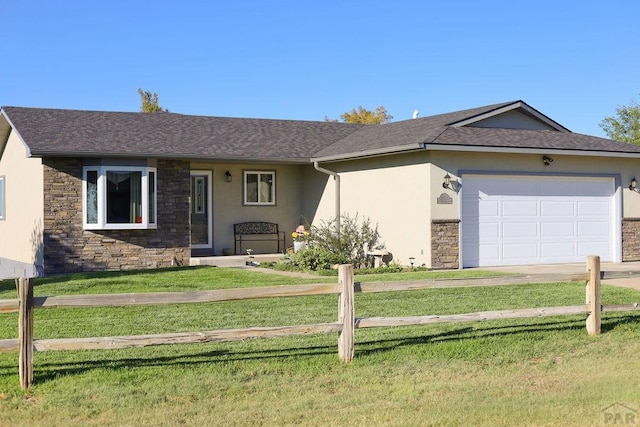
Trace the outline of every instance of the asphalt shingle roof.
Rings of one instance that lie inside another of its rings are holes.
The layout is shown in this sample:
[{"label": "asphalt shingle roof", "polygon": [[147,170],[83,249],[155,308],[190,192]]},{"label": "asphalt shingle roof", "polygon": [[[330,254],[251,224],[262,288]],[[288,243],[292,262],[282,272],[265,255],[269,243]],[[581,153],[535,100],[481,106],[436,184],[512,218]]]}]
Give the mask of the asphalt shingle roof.
[{"label": "asphalt shingle roof", "polygon": [[367,126],[352,134],[315,153],[314,158],[338,157],[352,153],[378,151],[393,147],[402,147],[406,149],[413,145],[415,150],[420,148],[420,144],[432,141],[450,125],[462,120],[489,112],[513,103],[509,102],[471,109],[402,121],[373,126]]},{"label": "asphalt shingle roof", "polygon": [[360,129],[363,125],[327,122],[194,116],[171,113],[131,113],[12,107],[3,107],[4,111],[31,151],[32,155],[72,154],[76,156],[111,155],[150,156],[219,159],[271,159],[283,161],[308,161],[311,155],[322,148]]},{"label": "asphalt shingle roof", "polygon": [[431,146],[448,145],[466,147],[471,150],[475,147],[491,147],[497,149],[532,149],[586,151],[606,153],[627,153],[640,154],[640,146],[567,131],[514,129],[467,126],[455,126],[458,123],[523,101],[514,101],[417,119],[374,126],[369,126],[349,135],[315,154],[314,159],[321,160],[348,158],[358,153],[378,154],[384,152],[395,152],[421,149],[427,144]]},{"label": "asphalt shingle roof", "polygon": [[490,113],[504,107],[521,105],[519,100],[449,113],[379,125],[360,125],[330,122],[194,116],[171,113],[133,113],[14,107],[4,107],[3,110],[34,156],[60,155],[83,156],[174,157],[193,159],[240,160],[307,163],[311,160],[345,159],[366,155],[424,149],[425,145],[450,145],[464,147],[492,147],[496,149],[530,149],[592,151],[606,153],[629,153],[640,154],[640,146],[564,131],[488,128],[455,125],[460,122]]},{"label": "asphalt shingle roof", "polygon": [[593,151],[631,153],[640,153],[640,147],[636,145],[597,137],[569,132],[562,132],[546,130],[509,129],[493,128],[456,127],[449,127],[431,143],[437,144],[456,145],[460,146],[508,148],[558,150]]}]

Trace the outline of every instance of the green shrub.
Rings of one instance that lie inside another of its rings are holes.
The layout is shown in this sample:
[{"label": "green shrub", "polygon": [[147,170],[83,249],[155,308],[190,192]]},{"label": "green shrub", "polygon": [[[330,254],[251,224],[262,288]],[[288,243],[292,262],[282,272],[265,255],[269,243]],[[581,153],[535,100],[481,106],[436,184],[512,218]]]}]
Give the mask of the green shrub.
[{"label": "green shrub", "polygon": [[327,249],[319,246],[310,246],[297,252],[291,257],[294,264],[303,269],[307,269],[316,271],[319,270],[331,269],[336,264],[350,263],[350,259],[342,254]]},{"label": "green shrub", "polygon": [[276,262],[265,263],[263,267],[269,268],[280,271],[298,271],[299,269],[297,266],[289,256],[287,256]]},{"label": "green shrub", "polygon": [[[308,242],[309,247],[299,252],[301,261],[293,261],[301,266],[304,262],[305,266],[314,270],[327,268],[336,263],[351,263],[356,268],[368,268],[373,267],[373,257],[367,255],[367,251],[383,249],[384,245],[381,241],[377,225],[372,225],[369,218],[360,219],[357,213],[353,217],[347,214],[342,214],[340,222],[340,235],[335,232],[335,219],[321,222],[319,226],[312,226]],[[313,257],[318,257],[317,261],[313,261]],[[309,266],[315,264],[315,268]]]},{"label": "green shrub", "polygon": [[[393,267],[381,266],[383,267],[371,268],[361,268],[354,270],[354,275],[358,276],[367,275],[384,274],[397,273],[401,273],[409,271],[428,271],[428,269],[423,268],[411,270],[408,270],[401,267]],[[318,270],[317,273],[320,276],[338,276],[338,269],[332,269],[330,270]]]}]

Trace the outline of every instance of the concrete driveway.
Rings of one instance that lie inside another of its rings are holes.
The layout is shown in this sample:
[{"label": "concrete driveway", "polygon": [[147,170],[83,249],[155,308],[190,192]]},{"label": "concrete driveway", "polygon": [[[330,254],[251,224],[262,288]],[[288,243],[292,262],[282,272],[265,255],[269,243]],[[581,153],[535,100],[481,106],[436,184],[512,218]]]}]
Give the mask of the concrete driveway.
[{"label": "concrete driveway", "polygon": [[[567,264],[524,265],[520,266],[492,267],[482,268],[482,270],[487,270],[508,273],[531,275],[542,274],[576,274],[586,272],[586,261],[585,263]],[[635,262],[613,263],[605,262],[601,264],[601,271],[606,272],[628,273],[629,277],[610,279],[603,279],[602,282],[606,284],[617,286],[632,288],[640,291],[640,262]]]}]

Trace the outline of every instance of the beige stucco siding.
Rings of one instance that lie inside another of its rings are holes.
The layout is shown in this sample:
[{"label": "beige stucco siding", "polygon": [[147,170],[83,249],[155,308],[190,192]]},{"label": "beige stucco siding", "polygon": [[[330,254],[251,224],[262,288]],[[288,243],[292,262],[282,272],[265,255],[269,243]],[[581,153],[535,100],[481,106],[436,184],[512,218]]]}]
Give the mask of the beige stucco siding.
[{"label": "beige stucco siding", "polygon": [[538,120],[524,114],[518,111],[508,111],[496,116],[491,117],[472,124],[471,127],[482,127],[497,128],[516,129],[545,130],[553,130],[552,127]]},{"label": "beige stucco siding", "polygon": [[[622,190],[622,218],[635,218],[640,217],[640,194],[629,190],[628,187],[631,180],[637,174],[640,179],[640,159],[622,158],[609,158],[590,156],[574,156],[550,154],[554,161],[549,166],[545,166],[542,160],[542,154],[510,154],[488,153],[454,152],[445,152],[433,151],[431,157],[432,163],[430,167],[431,188],[433,192],[442,192],[442,186],[443,176],[447,173],[454,178],[458,178],[458,173],[466,171],[479,171],[485,173],[503,173],[507,172],[531,174],[564,175],[568,174],[585,175],[620,175],[620,183]],[[448,191],[453,197],[453,205],[447,205],[437,204],[436,199],[432,198],[431,202],[433,219],[441,219],[460,218],[460,209],[458,197],[455,192]]]},{"label": "beige stucco siding", "polygon": [[[431,256],[430,251],[430,209],[428,153],[420,152],[395,156],[381,156],[358,160],[352,162],[323,164],[326,169],[338,171],[341,179],[341,211],[352,216],[357,213],[360,217],[368,217],[373,224],[378,224],[380,234],[396,261],[408,266],[411,256],[415,265],[429,264]],[[323,193],[318,201],[313,218],[314,225],[335,216],[334,203],[335,187],[333,178],[324,175]],[[313,206],[307,205],[308,210]]]},{"label": "beige stucco siding", "polygon": [[0,221],[0,257],[7,258],[39,266],[43,265],[42,255],[43,205],[43,171],[41,158],[27,158],[27,150],[17,133],[11,131],[0,162],[0,176],[5,176],[5,219]]},{"label": "beige stucco siding", "polygon": [[[460,178],[462,172],[564,175],[607,175],[616,177],[619,181],[622,195],[622,218],[640,218],[640,194],[627,189],[630,182],[637,172],[640,179],[640,160],[627,158],[606,158],[591,156],[575,156],[550,154],[555,161],[546,167],[542,160],[542,154],[515,154],[431,151],[392,156],[381,156],[347,162],[322,164],[325,168],[339,172],[341,179],[341,212],[366,216],[379,225],[379,230],[394,258],[404,265],[409,264],[409,257],[414,257],[417,265],[424,264],[431,267],[431,220],[461,220],[461,210],[458,191],[442,187],[445,174],[449,174],[454,182]],[[322,220],[334,217],[334,179],[309,169],[304,174],[306,184],[316,189],[307,193],[312,197],[305,197],[304,212],[316,225]]]},{"label": "beige stucco siding", "polygon": [[[616,240],[614,259],[636,260],[638,255],[638,243],[633,230],[637,227],[637,220],[640,216],[640,194],[628,189],[630,182],[640,168],[640,159],[620,157],[613,158],[590,156],[579,156],[548,154],[554,159],[550,165],[545,166],[541,154],[509,154],[487,153],[433,152],[430,173],[432,181],[431,189],[441,186],[442,178],[447,171],[453,178],[459,178],[464,192],[464,172],[476,172],[488,174],[500,174],[507,173],[547,176],[609,176],[614,178],[618,186],[612,213],[616,218],[614,223]],[[454,204],[448,205],[437,204],[436,198],[431,199],[433,219],[442,219],[461,218],[460,196],[452,190]]]},{"label": "beige stucco siding", "polygon": [[[264,221],[277,223],[280,230],[285,232],[285,248],[292,245],[291,234],[301,222],[303,210],[302,191],[303,184],[302,175],[303,166],[293,165],[238,164],[208,163],[192,162],[191,169],[212,171],[213,214],[213,247],[215,254],[220,255],[223,248],[234,248],[233,224],[248,221]],[[275,193],[275,206],[244,206],[243,201],[243,171],[275,171],[276,188]],[[257,253],[274,252],[275,244],[270,242],[262,242],[249,245]],[[231,172],[233,182],[226,182],[225,171]]]}]

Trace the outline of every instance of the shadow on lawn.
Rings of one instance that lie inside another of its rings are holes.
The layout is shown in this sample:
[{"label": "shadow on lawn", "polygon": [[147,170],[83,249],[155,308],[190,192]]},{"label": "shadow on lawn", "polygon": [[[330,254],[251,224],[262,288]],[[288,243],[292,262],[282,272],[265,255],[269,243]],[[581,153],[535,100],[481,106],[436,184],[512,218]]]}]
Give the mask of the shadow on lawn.
[{"label": "shadow on lawn", "polygon": [[584,320],[579,321],[557,321],[526,325],[522,324],[516,325],[494,326],[480,328],[471,326],[431,335],[423,335],[408,337],[391,338],[386,340],[364,341],[357,342],[357,346],[365,347],[366,346],[371,347],[363,349],[356,349],[357,356],[364,356],[387,352],[402,347],[426,344],[430,344],[494,337],[507,336],[522,333],[547,332],[552,331],[556,332],[563,331],[584,329]]},{"label": "shadow on lawn", "polygon": [[[582,331],[586,334],[585,319],[565,321],[553,321],[534,324],[524,324],[499,326],[475,327],[467,327],[437,334],[394,338],[384,340],[366,341],[356,341],[356,356],[363,356],[385,352],[401,347],[433,343],[439,343],[451,341],[456,341],[513,335],[521,333],[576,331]],[[601,333],[610,332],[621,326],[633,324],[637,327],[640,322],[640,314],[635,315],[626,315],[602,320]],[[367,346],[372,348],[361,349]]]},{"label": "shadow on lawn", "polygon": [[[157,366],[164,367],[191,367],[216,363],[221,364],[235,361],[275,359],[287,359],[292,357],[311,356],[326,354],[337,354],[336,346],[311,346],[292,349],[276,349],[240,352],[230,352],[226,350],[220,350],[186,354],[184,353],[175,356],[159,357],[111,359],[71,362],[47,363],[36,363],[34,369],[34,382],[39,384],[53,380],[61,376],[80,374],[97,369],[119,370],[124,368],[149,367]],[[0,369],[0,377],[4,373]],[[13,372],[16,368],[12,366]]]},{"label": "shadow on lawn", "polygon": [[13,291],[15,292],[15,296],[11,296],[10,298],[17,298],[17,290],[16,286],[15,281],[14,279],[7,279],[5,280],[1,280],[0,283],[0,292],[9,291]]},{"label": "shadow on lawn", "polygon": [[[182,353],[174,356],[130,358],[106,358],[102,360],[67,362],[35,363],[35,382],[40,384],[54,380],[61,376],[80,374],[97,369],[105,369],[112,370],[159,366],[168,367],[184,367],[211,364],[222,364],[236,361],[289,359],[295,357],[326,355],[337,354],[336,344],[308,346],[296,348],[268,349],[241,351],[220,350],[190,353]],[[356,358],[389,352],[399,348],[420,345],[470,340],[475,340],[493,337],[503,337],[525,333],[572,331],[579,331],[585,328],[585,319],[562,321],[552,321],[533,324],[519,324],[479,327],[469,326],[449,331],[430,334],[405,335],[387,339],[368,340],[356,340]],[[633,323],[637,326],[640,321],[640,314],[603,319],[602,332],[609,332],[617,327]],[[15,375],[18,367],[11,365],[0,365],[0,377]],[[411,333],[416,334],[414,329]]]}]

